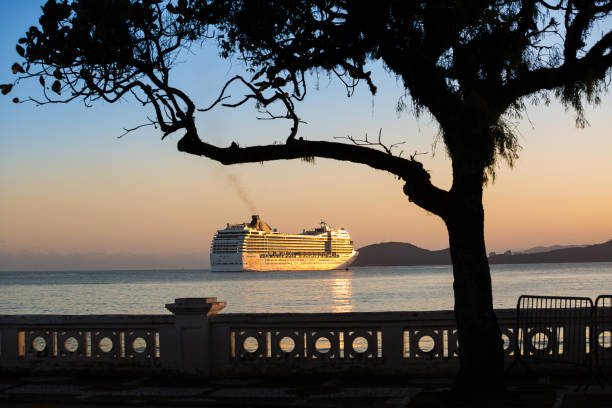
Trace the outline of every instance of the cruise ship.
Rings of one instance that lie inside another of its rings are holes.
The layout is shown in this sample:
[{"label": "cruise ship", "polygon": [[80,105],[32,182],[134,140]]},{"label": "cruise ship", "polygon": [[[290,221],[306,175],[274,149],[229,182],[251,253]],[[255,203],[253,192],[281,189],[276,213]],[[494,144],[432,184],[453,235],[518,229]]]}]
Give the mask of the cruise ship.
[{"label": "cruise ship", "polygon": [[338,229],[332,229],[323,221],[319,227],[296,234],[286,234],[280,233],[273,229],[257,215],[253,215],[251,222],[232,225],[228,224],[225,229],[218,230],[212,241],[210,250],[211,270],[217,272],[254,271],[280,271],[345,269],[353,262],[358,254],[353,247],[353,243],[348,232],[342,228]]}]

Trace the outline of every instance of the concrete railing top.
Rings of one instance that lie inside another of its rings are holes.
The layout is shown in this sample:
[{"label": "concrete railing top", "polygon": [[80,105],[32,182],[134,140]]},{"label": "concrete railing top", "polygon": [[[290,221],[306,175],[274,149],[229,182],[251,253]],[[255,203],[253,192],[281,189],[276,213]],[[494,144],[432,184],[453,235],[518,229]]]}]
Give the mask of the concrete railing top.
[{"label": "concrete railing top", "polygon": [[[439,324],[441,320],[448,320],[454,323],[454,312],[450,310],[430,311],[399,311],[377,312],[315,313],[223,313],[211,314],[213,307],[198,310],[202,313],[209,313],[208,319],[213,324],[244,322],[257,324],[274,322],[283,323],[299,322],[304,323],[330,322],[339,323],[343,322],[350,323],[362,321],[369,322],[392,323],[421,322],[434,320]],[[137,314],[72,315],[54,314],[29,314],[27,315],[0,315],[0,326],[77,325],[114,325],[118,326],[131,325],[173,325],[176,317],[172,314],[141,315]],[[515,309],[495,309],[498,318],[507,318],[514,317]],[[187,310],[188,314],[197,313],[192,304]],[[180,313],[185,309],[175,308],[171,305],[174,310]]]},{"label": "concrete railing top", "polygon": [[33,314],[29,315],[0,315],[0,327],[16,326],[21,327],[62,326],[85,326],[89,327],[104,326],[114,326],[118,327],[127,326],[164,326],[173,325],[175,320],[175,315],[127,315],[123,314],[87,315],[60,315]]},{"label": "concrete railing top", "polygon": [[[276,323],[290,323],[294,322],[307,323],[330,322],[339,323],[370,322],[368,323],[377,322],[387,324],[395,322],[405,324],[408,322],[415,322],[434,321],[438,324],[444,320],[448,320],[454,324],[455,318],[453,310],[442,310],[440,311],[402,311],[368,312],[324,313],[226,313],[214,315],[209,317],[209,321],[213,324],[219,324],[239,322],[247,322],[250,324],[256,324],[273,322]],[[498,318],[514,318],[515,314],[515,309],[496,309],[495,311]]]}]

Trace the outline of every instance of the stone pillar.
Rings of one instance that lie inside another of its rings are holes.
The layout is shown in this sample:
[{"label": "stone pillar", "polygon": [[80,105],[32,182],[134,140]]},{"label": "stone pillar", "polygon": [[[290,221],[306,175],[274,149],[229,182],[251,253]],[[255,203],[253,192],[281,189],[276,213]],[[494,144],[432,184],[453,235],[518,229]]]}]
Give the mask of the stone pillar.
[{"label": "stone pillar", "polygon": [[18,366],[20,361],[19,354],[20,356],[20,349],[23,348],[23,336],[20,337],[16,327],[2,327],[0,330],[0,369]]},{"label": "stone pillar", "polygon": [[174,369],[187,374],[210,376],[211,372],[210,357],[213,351],[212,346],[208,316],[215,314],[226,306],[226,302],[218,302],[216,297],[209,297],[205,298],[176,298],[174,303],[165,305],[175,316],[175,326],[160,330],[160,341],[161,347],[160,356],[164,368]]},{"label": "stone pillar", "polygon": [[382,353],[385,359],[385,363],[389,370],[388,374],[395,375],[400,372],[405,367],[404,356],[405,345],[404,342],[404,334],[403,325],[399,324],[387,324],[382,326]]}]

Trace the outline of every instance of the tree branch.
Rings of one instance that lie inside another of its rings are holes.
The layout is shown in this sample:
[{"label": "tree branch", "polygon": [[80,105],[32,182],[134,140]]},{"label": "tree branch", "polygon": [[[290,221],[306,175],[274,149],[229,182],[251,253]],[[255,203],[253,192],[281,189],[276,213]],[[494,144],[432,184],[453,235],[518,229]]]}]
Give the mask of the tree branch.
[{"label": "tree branch", "polygon": [[385,152],[362,146],[323,141],[289,140],[287,144],[277,145],[254,146],[241,148],[235,143],[225,149],[201,141],[193,131],[188,131],[178,142],[178,150],[190,154],[207,157],[226,165],[242,163],[253,163],[277,160],[287,160],[310,157],[317,157],[333,159],[367,165],[372,168],[389,172],[405,181],[404,191],[411,201],[428,211],[444,218],[447,213],[449,193],[436,187],[431,183],[429,174],[420,162],[390,155]]},{"label": "tree branch", "polygon": [[543,89],[549,90],[567,85],[585,78],[591,78],[604,77],[606,73],[612,66],[612,30],[603,36],[582,58],[576,59],[565,60],[561,66],[553,68],[543,67],[532,71],[524,72],[505,84],[500,95],[507,103]]},{"label": "tree branch", "polygon": [[[369,140],[366,132],[364,139],[358,139],[353,137],[349,135],[345,137],[335,137],[335,139],[347,139],[355,145],[360,146],[381,147],[388,155],[393,155],[393,149],[396,147],[405,143],[405,141],[393,143],[394,144],[387,145],[382,142],[382,127],[378,134],[378,141],[376,142]],[[398,157],[401,157],[402,152],[399,153]],[[413,156],[410,157],[414,158]]]}]

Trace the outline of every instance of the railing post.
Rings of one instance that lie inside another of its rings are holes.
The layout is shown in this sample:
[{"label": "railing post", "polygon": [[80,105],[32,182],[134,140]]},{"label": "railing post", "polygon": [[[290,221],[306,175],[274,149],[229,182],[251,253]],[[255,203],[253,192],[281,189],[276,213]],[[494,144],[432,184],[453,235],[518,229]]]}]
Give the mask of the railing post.
[{"label": "railing post", "polygon": [[387,365],[389,366],[392,371],[401,370],[404,360],[404,354],[405,350],[403,325],[394,324],[392,325],[384,325],[382,328],[382,353]]},{"label": "railing post", "polygon": [[209,326],[208,317],[218,312],[226,306],[226,302],[218,302],[216,297],[208,297],[204,298],[176,298],[174,303],[165,305],[175,316],[175,327],[160,330],[160,342],[161,346],[160,357],[164,367],[176,370],[189,374],[195,374],[207,376],[211,376],[211,358],[212,352],[211,331]]},{"label": "railing post", "polygon": [[17,366],[19,362],[20,343],[19,339],[18,330],[14,327],[2,327],[0,330],[0,368],[7,368]]}]

